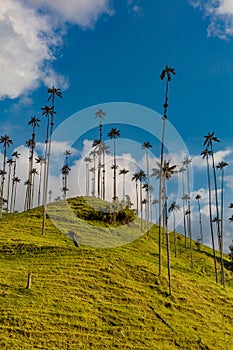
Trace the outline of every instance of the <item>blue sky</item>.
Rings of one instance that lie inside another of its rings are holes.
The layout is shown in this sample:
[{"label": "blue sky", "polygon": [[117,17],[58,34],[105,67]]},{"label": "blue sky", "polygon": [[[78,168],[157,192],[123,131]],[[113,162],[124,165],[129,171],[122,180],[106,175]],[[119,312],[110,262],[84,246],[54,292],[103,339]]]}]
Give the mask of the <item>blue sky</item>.
[{"label": "blue sky", "polygon": [[[0,29],[2,34],[0,40],[0,73],[0,112],[1,134],[8,133],[13,140],[15,147],[22,147],[30,136],[31,131],[26,125],[31,116],[35,115],[41,118],[41,125],[38,131],[38,141],[43,143],[45,136],[45,120],[41,115],[40,108],[47,104],[47,87],[53,84],[63,90],[63,100],[56,100],[56,127],[76,112],[94,105],[112,102],[122,102],[138,104],[153,109],[159,113],[163,113],[164,84],[159,77],[164,65],[168,64],[177,70],[170,85],[168,119],[181,136],[193,159],[194,173],[194,191],[206,187],[204,168],[198,156],[203,148],[203,135],[214,130],[221,142],[216,148],[220,160],[231,162],[232,157],[233,74],[233,5],[231,0],[218,0],[214,6],[212,1],[196,0],[100,0],[73,1],[49,0],[0,0]],[[226,171],[228,194],[226,201],[230,202],[233,189],[232,162]],[[145,125],[151,128],[154,136],[153,123]],[[97,121],[93,116],[93,127],[97,126]],[[104,120],[107,124],[108,115]]]}]

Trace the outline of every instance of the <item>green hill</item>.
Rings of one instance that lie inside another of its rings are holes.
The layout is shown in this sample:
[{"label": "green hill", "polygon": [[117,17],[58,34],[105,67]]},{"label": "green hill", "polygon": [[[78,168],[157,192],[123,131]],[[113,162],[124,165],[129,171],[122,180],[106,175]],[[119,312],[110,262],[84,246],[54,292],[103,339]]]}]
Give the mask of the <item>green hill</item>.
[{"label": "green hill", "polygon": [[[172,275],[172,296],[168,296],[165,245],[163,261],[163,277],[158,277],[158,265],[157,226],[152,227],[150,234],[141,236],[140,221],[136,220],[126,225],[126,242],[132,238],[132,233],[139,239],[120,247],[113,247],[123,241],[124,230],[119,231],[108,223],[88,222],[99,231],[95,237],[90,237],[92,248],[85,245],[85,236],[89,234],[84,220],[78,221],[78,226],[71,214],[71,218],[81,247],[76,247],[68,235],[61,233],[48,218],[46,222],[46,235],[41,237],[41,207],[24,213],[5,216],[0,224],[0,300],[1,306],[0,329],[0,349],[95,349],[144,349],[148,350],[161,349],[214,349],[225,350],[233,349],[233,276],[231,271],[226,269],[226,289],[215,283],[212,253],[210,248],[201,245],[199,252],[197,245],[193,244],[194,267],[191,268],[189,252],[184,246],[184,237],[179,234],[177,258],[171,255]],[[59,219],[63,215],[66,219],[68,214],[63,210],[64,203],[60,202],[52,211]],[[95,248],[95,241],[100,243],[101,233],[111,248]],[[80,208],[78,199],[72,199],[70,204],[76,214]],[[29,270],[32,274],[32,282],[31,289],[26,289]],[[64,226],[64,230],[68,230],[70,223],[68,219]],[[171,247],[173,251],[173,235],[171,234]],[[105,231],[100,231],[105,226]]]}]

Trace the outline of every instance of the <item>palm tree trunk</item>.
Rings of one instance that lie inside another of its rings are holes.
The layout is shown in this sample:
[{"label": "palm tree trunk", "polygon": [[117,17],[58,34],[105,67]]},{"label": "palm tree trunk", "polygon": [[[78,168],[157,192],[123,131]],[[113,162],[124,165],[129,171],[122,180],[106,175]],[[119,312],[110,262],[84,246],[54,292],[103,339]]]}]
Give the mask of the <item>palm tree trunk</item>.
[{"label": "palm tree trunk", "polygon": [[[51,118],[50,129],[50,136],[48,146],[47,160],[45,164],[46,171],[43,173],[45,174],[44,181],[44,185],[43,204],[43,213],[42,230],[42,235],[46,234],[45,233],[46,212],[47,196],[48,187],[49,171],[50,163],[51,145],[52,141],[53,127],[54,123],[53,121],[54,117],[53,114]],[[54,106],[54,103],[51,105]]]},{"label": "palm tree trunk", "polygon": [[221,188],[221,248],[220,252],[221,258],[221,281],[224,287],[225,287],[225,281],[224,266],[223,249],[223,222],[224,216],[223,207],[224,201],[223,196],[224,196],[223,192],[224,188],[223,189],[224,179],[224,170],[222,167],[222,171]]},{"label": "palm tree trunk", "polygon": [[164,187],[165,195],[164,209],[165,219],[165,227],[166,237],[167,255],[167,265],[168,277],[169,295],[173,294],[172,293],[171,278],[171,271],[170,254],[170,241],[168,225],[167,205],[166,188],[166,183]]},{"label": "palm tree trunk", "polygon": [[223,253],[223,249],[222,234],[220,226],[219,208],[218,199],[218,191],[217,186],[216,171],[214,157],[212,143],[212,141],[210,145],[211,147],[212,162],[213,168],[214,179],[215,195],[216,210],[217,220],[217,225],[218,239],[220,255],[221,263],[221,283],[225,286],[224,266]]},{"label": "palm tree trunk", "polygon": [[113,200],[116,201],[116,139],[114,136],[114,168],[113,183]]},{"label": "palm tree trunk", "polygon": [[212,215],[211,198],[211,191],[210,174],[209,163],[208,158],[208,154],[206,158],[207,160],[207,177],[208,181],[209,197],[209,209],[210,227],[212,243],[213,252],[214,262],[215,275],[216,279],[216,283],[218,283],[218,279],[217,264],[216,259],[215,244],[214,239],[213,224],[212,219],[213,219]]},{"label": "palm tree trunk", "polygon": [[4,193],[4,184],[5,180],[6,164],[6,146],[4,143],[4,153],[3,166],[3,170],[1,180],[1,188],[0,205],[0,219],[2,219],[2,213],[3,205],[4,197],[3,199]]},{"label": "palm tree trunk", "polygon": [[7,195],[7,214],[9,211],[9,204],[10,190],[11,173],[11,166],[9,166],[8,179]]},{"label": "palm tree trunk", "polygon": [[165,118],[163,119],[162,136],[161,153],[160,164],[160,168],[159,187],[159,275],[163,274],[162,273],[162,229],[161,225],[162,221],[162,217],[161,214],[163,213],[162,198],[163,179],[162,178],[162,169],[164,157],[164,146],[165,130],[165,126],[166,120]]},{"label": "palm tree trunk", "polygon": [[200,238],[203,245],[203,230],[202,225],[201,210],[200,205],[200,201],[198,198],[198,203],[199,217],[200,232]]}]

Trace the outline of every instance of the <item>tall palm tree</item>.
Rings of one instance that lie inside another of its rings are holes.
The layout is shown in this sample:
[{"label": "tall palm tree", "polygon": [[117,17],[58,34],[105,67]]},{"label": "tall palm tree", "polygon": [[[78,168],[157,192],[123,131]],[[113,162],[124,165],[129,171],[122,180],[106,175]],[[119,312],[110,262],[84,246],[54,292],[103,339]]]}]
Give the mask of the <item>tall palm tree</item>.
[{"label": "tall palm tree", "polygon": [[185,216],[186,210],[186,205],[187,201],[185,197],[186,196],[185,191],[185,186],[184,173],[186,170],[186,168],[182,166],[179,170],[178,172],[181,173],[182,179],[182,200],[183,218],[184,233],[185,239],[185,249],[187,249],[187,235],[186,218],[186,214]]},{"label": "tall palm tree", "polygon": [[110,146],[107,146],[105,142],[101,141],[99,145],[99,151],[102,155],[103,159],[102,160],[102,198],[104,201],[105,197],[105,166],[105,156],[110,154],[109,147]]},{"label": "tall palm tree", "polygon": [[228,167],[228,163],[222,161],[218,163],[219,164],[215,167],[220,170],[221,170],[221,210],[221,217],[220,221],[221,229],[221,248],[220,252],[221,256],[221,273],[222,283],[224,286],[225,288],[225,282],[224,267],[223,248],[223,229],[224,211],[224,187],[223,189],[224,183],[224,169],[227,165]]},{"label": "tall palm tree", "polygon": [[[168,218],[167,199],[167,188],[166,183],[172,176],[175,172],[176,165],[170,166],[170,161],[164,161],[162,168],[160,169],[160,173],[162,173],[163,182],[164,198],[164,207],[165,227],[166,236],[167,256],[168,275],[169,287],[169,292],[170,296],[172,292],[171,283],[171,273],[170,254],[170,242],[168,224]],[[160,166],[159,162],[158,165]]]},{"label": "tall palm tree", "polygon": [[48,181],[49,171],[50,161],[51,147],[53,131],[54,123],[54,117],[55,113],[54,108],[55,96],[62,98],[62,94],[60,89],[53,86],[51,87],[53,88],[48,88],[48,92],[50,96],[49,95],[48,101],[51,100],[51,107],[47,108],[46,107],[47,111],[42,109],[44,114],[48,116],[48,121],[49,125],[47,129],[46,151],[45,160],[46,158],[45,168],[46,168],[44,181],[43,194],[43,215],[42,230],[42,234],[43,236],[45,232],[46,210],[47,197],[48,187]]},{"label": "tall palm tree", "polygon": [[211,188],[210,168],[209,161],[209,156],[211,156],[212,152],[207,149],[207,148],[201,152],[202,157],[203,159],[206,158],[207,173],[208,189],[208,193],[209,211],[209,216],[210,226],[212,245],[214,261],[214,267],[215,271],[216,283],[218,283],[218,278],[217,265],[215,247],[215,242],[214,237],[213,224],[212,207]]},{"label": "tall palm tree", "polygon": [[64,154],[65,156],[64,164],[61,170],[62,174],[62,183],[63,197],[64,201],[66,199],[66,195],[68,190],[67,185],[67,178],[71,169],[69,167],[68,163],[68,159],[71,154],[70,150],[66,150]]},{"label": "tall palm tree", "polygon": [[138,197],[138,186],[139,174],[140,173],[136,172],[133,174],[132,181],[135,181],[136,191],[136,214],[138,217],[138,211],[139,207],[138,202],[139,202]]},{"label": "tall palm tree", "polygon": [[14,179],[16,176],[17,159],[18,159],[20,155],[17,150],[12,153],[12,157],[14,157],[14,163],[12,179],[11,197],[11,199],[10,211],[11,213],[13,209],[14,195],[14,189],[16,183],[18,183],[14,181]]},{"label": "tall palm tree", "polygon": [[[149,169],[149,149],[153,147],[152,146],[150,142],[148,141],[144,142],[141,147],[143,151],[144,149],[146,153],[146,168],[147,166],[146,174],[148,186],[148,189],[150,184]],[[147,205],[145,206],[148,220],[149,222],[149,212],[150,204],[149,191],[147,191]]]},{"label": "tall palm tree", "polygon": [[191,218],[191,205],[190,186],[190,176],[189,167],[193,159],[186,157],[182,163],[186,170],[187,182],[187,212],[186,210],[187,216],[187,223],[188,233],[190,245],[190,252],[191,266],[193,266],[193,262],[192,245],[192,237]]},{"label": "tall palm tree", "polygon": [[117,199],[116,190],[116,172],[117,168],[116,161],[116,141],[120,136],[120,130],[118,130],[115,128],[111,128],[107,136],[114,140],[114,156],[113,173],[113,200],[115,201]]},{"label": "tall palm tree", "polygon": [[199,219],[200,235],[200,240],[203,245],[203,234],[202,221],[201,210],[200,203],[201,195],[199,194],[197,194],[195,198],[197,201],[198,205]]},{"label": "tall palm tree", "polygon": [[101,190],[101,169],[102,165],[101,162],[101,158],[102,152],[101,152],[99,147],[100,145],[100,140],[96,139],[95,139],[92,144],[92,148],[93,146],[96,152],[97,157],[98,155],[98,159],[97,176],[97,190],[98,198],[100,198]]},{"label": "tall palm tree", "polygon": [[119,171],[119,175],[123,175],[123,205],[125,202],[125,175],[130,171],[128,170],[127,170],[124,168]]},{"label": "tall palm tree", "polygon": [[141,220],[141,230],[142,232],[142,227],[143,211],[143,205],[142,200],[143,202],[142,195],[142,184],[146,179],[146,175],[145,173],[141,168],[138,173],[138,178],[140,186],[140,204]]},{"label": "tall palm tree", "polygon": [[89,165],[91,162],[92,161],[90,157],[89,156],[84,158],[84,162],[86,163],[86,196],[89,196]]},{"label": "tall palm tree", "polygon": [[26,209],[31,209],[32,205],[32,191],[33,179],[32,181],[33,172],[32,174],[34,155],[35,143],[35,139],[36,135],[35,133],[36,127],[39,127],[40,118],[39,120],[36,116],[32,117],[31,118],[28,123],[29,126],[32,126],[32,137],[26,142],[28,147],[29,147],[29,158],[28,177],[28,182],[27,191],[26,195],[27,199]]},{"label": "tall palm tree", "polygon": [[92,156],[93,162],[93,166],[90,170],[92,173],[93,174],[92,179],[92,192],[91,192],[93,197],[95,197],[95,192],[96,184],[95,186],[96,180],[96,158],[98,153],[95,148],[90,152],[90,156]]},{"label": "tall palm tree", "polygon": [[32,174],[32,184],[31,199],[31,207],[33,208],[34,195],[35,183],[35,175],[38,175],[39,174],[37,169],[35,168],[33,168],[31,172]]},{"label": "tall palm tree", "polygon": [[[39,207],[40,206],[41,196],[41,187],[42,183],[43,171],[43,166],[45,169],[45,159],[43,156],[39,156],[35,158],[36,163],[40,165],[39,177],[38,190],[38,199],[37,203]],[[44,172],[45,170],[44,168]]]},{"label": "tall palm tree", "polygon": [[16,211],[15,210],[16,202],[17,188],[17,184],[21,182],[19,181],[21,181],[19,177],[15,176],[13,179],[14,185],[13,189],[14,188],[13,198],[11,199],[13,199],[12,212]]},{"label": "tall palm tree", "polygon": [[99,139],[101,143],[102,141],[102,122],[103,118],[106,114],[102,109],[98,109],[98,110],[95,114],[96,118],[99,118],[99,123],[100,121],[99,127],[100,137]]},{"label": "tall palm tree", "polygon": [[[220,142],[220,141],[215,135],[214,137],[214,132],[210,133],[208,133],[208,134],[204,136],[205,140],[203,145],[210,149],[211,153],[212,162],[213,172],[214,183],[215,195],[216,212],[217,218],[218,220],[220,217],[219,213],[218,194],[217,182],[216,171],[215,162],[213,150],[213,142]],[[221,252],[221,235],[220,222],[221,221],[217,220],[217,229],[218,237],[219,249]]]},{"label": "tall palm tree", "polygon": [[7,161],[8,167],[9,168],[8,172],[8,176],[7,191],[7,213],[9,212],[10,192],[11,175],[11,170],[14,163],[14,160],[11,158],[10,157]]},{"label": "tall palm tree", "polygon": [[[175,69],[170,67],[167,64],[165,68],[162,72],[159,79],[163,80],[166,78],[165,96],[165,100],[163,105],[164,109],[163,116],[162,136],[160,160],[160,168],[162,169],[164,161],[164,147],[165,133],[165,129],[167,117],[168,101],[169,83],[171,80],[172,75],[175,75]],[[159,275],[163,274],[162,273],[162,236],[161,223],[162,201],[163,183],[162,172],[160,172],[159,185]]]},{"label": "tall palm tree", "polygon": [[175,203],[177,202],[172,202],[168,210],[169,214],[171,211],[173,214],[173,224],[174,240],[174,249],[175,257],[177,256],[177,252],[176,235],[176,219],[175,212],[179,210],[180,210],[180,206]]},{"label": "tall palm tree", "polygon": [[2,219],[2,213],[3,205],[4,197],[3,199],[4,193],[4,188],[6,169],[7,152],[7,148],[9,148],[12,143],[13,145],[13,143],[9,136],[5,134],[6,135],[1,136],[0,139],[0,143],[3,144],[3,167],[1,177],[1,184],[0,201],[0,219]]}]

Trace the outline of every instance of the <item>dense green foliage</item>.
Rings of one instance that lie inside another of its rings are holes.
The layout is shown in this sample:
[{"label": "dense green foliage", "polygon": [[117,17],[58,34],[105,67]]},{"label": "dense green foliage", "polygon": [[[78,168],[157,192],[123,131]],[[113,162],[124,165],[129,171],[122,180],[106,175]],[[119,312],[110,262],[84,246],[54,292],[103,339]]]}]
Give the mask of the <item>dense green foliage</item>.
[{"label": "dense green foliage", "polygon": [[[163,240],[163,276],[158,277],[158,231],[156,225],[152,228],[150,234],[146,234],[132,243],[119,247],[108,249],[91,248],[83,245],[78,249],[70,239],[55,228],[50,220],[46,220],[46,235],[41,237],[41,224],[42,220],[41,207],[21,214],[4,215],[0,225],[1,232],[0,239],[0,297],[1,301],[0,342],[0,349],[92,349],[96,350],[101,349],[170,349],[233,349],[233,316],[232,312],[233,298],[233,277],[231,271],[226,269],[226,289],[215,283],[214,269],[211,249],[202,245],[198,248],[193,244],[193,268],[191,268],[189,251],[185,249],[183,236],[177,234],[177,259],[174,255],[173,234],[170,235],[171,245],[172,297],[168,295],[165,250],[166,245]],[[32,289],[26,289],[28,272],[32,273]],[[74,199],[71,206],[78,207],[79,200]],[[133,229],[140,232],[140,221]],[[228,257],[224,256],[226,267],[229,262]],[[220,261],[218,253],[218,271],[220,271]],[[79,231],[83,229],[80,224]]]}]

